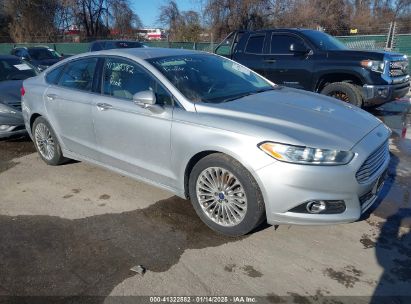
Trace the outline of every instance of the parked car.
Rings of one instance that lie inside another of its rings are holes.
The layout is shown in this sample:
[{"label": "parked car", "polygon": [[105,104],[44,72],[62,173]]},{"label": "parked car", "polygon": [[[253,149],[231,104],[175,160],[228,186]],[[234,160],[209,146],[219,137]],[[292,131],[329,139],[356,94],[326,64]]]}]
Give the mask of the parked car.
[{"label": "parked car", "polygon": [[0,138],[3,138],[26,133],[26,131],[21,110],[21,93],[22,83],[24,79],[38,75],[36,71],[33,67],[14,56],[8,55],[0,55]]},{"label": "parked car", "polygon": [[350,49],[337,39],[325,33],[319,31],[303,29],[278,29],[249,32],[241,31],[233,32],[215,49],[215,53],[228,57],[250,68],[278,84],[320,93],[337,98],[360,107],[377,106],[406,95],[410,88],[410,77],[408,73],[408,61],[407,56],[396,53],[366,50],[354,50]]},{"label": "parked car", "polygon": [[251,70],[229,59],[211,54],[185,50],[153,48],[113,50],[82,54],[65,60],[41,75],[24,81],[23,110],[26,126],[42,159],[49,165],[63,164],[68,158],[87,161],[166,189],[183,198],[190,198],[199,217],[212,229],[227,235],[242,235],[248,233],[266,219],[271,224],[283,223],[296,224],[328,224],[354,221],[373,204],[381,187],[389,161],[388,138],[391,132],[382,122],[367,112],[330,97],[275,85]]},{"label": "parked car", "polygon": [[98,40],[91,43],[90,42],[89,52],[96,51],[113,49],[124,48],[142,48],[147,47],[146,45],[140,42],[136,41],[116,40]]},{"label": "parked car", "polygon": [[17,56],[23,60],[28,62],[37,68],[41,71],[65,58],[63,56],[53,49],[46,46],[35,46],[33,47],[16,47],[12,49],[11,54]]}]

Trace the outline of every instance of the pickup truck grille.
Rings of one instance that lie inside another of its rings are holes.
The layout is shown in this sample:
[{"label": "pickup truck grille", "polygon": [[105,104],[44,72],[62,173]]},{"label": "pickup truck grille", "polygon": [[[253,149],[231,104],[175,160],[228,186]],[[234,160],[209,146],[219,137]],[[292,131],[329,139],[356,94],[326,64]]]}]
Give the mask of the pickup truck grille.
[{"label": "pickup truck grille", "polygon": [[386,141],[369,156],[362,165],[356,174],[356,178],[359,183],[364,183],[370,180],[374,175],[381,167],[389,156],[389,148],[388,141]]},{"label": "pickup truck grille", "polygon": [[393,77],[403,76],[408,74],[408,61],[404,60],[400,60],[402,61],[391,61],[389,64],[389,74],[392,78]]}]

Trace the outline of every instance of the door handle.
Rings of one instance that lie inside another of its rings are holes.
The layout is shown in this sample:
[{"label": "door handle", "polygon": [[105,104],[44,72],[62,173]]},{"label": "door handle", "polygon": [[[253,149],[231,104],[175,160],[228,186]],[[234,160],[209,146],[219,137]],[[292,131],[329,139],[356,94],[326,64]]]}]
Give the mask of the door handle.
[{"label": "door handle", "polygon": [[55,94],[46,94],[47,99],[50,101],[54,101],[58,96]]},{"label": "door handle", "polygon": [[103,103],[97,103],[97,106],[98,110],[103,111],[110,109],[114,108],[113,107],[111,104]]},{"label": "door handle", "polygon": [[264,62],[269,63],[274,63],[277,61],[274,59],[267,59],[265,60],[264,61]]}]

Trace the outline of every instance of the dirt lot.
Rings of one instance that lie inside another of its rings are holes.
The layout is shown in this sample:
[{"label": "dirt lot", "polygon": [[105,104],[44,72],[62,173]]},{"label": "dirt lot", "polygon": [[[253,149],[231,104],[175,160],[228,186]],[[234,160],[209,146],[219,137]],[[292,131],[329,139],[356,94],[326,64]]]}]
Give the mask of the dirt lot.
[{"label": "dirt lot", "polygon": [[[121,295],[242,295],[265,296],[258,301],[270,303],[292,302],[301,303],[313,303],[320,300],[326,303],[351,302],[369,302],[372,296],[403,296],[395,303],[411,303],[411,130],[410,99],[387,104],[383,109],[373,112],[394,129],[391,143],[392,159],[389,176],[383,190],[383,198],[363,220],[351,224],[315,227],[303,226],[264,226],[257,232],[242,238],[227,238],[214,234],[198,219],[189,202],[176,197],[167,192],[84,163],[74,162],[58,167],[46,166],[36,154],[32,143],[26,138],[0,141],[0,296],[16,295],[47,296],[97,295],[102,297],[81,298],[81,303],[111,303]],[[144,276],[131,272],[130,267],[142,264],[147,270]],[[340,296],[359,296],[346,298]]]}]

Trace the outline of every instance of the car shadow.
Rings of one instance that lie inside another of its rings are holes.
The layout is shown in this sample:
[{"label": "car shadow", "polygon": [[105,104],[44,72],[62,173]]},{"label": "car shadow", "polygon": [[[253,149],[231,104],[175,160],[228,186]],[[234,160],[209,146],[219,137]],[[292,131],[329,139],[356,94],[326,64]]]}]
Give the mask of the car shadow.
[{"label": "car shadow", "polygon": [[[235,238],[222,236],[209,229],[197,216],[189,201],[174,196],[160,201],[146,208],[118,214],[106,214],[71,220],[53,216],[34,215],[14,216],[0,215],[0,296],[28,296],[80,296],[78,303],[103,303],[105,296],[109,295],[113,288],[128,278],[137,274],[130,271],[133,266],[140,265],[153,272],[165,272],[178,262],[185,250],[219,246],[226,243],[238,241],[248,236]],[[73,298],[61,298],[62,303],[73,303]],[[34,298],[28,298],[28,303],[33,303]],[[97,297],[83,297],[88,295]]]}]

